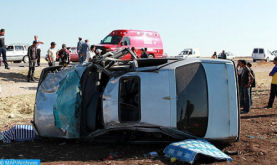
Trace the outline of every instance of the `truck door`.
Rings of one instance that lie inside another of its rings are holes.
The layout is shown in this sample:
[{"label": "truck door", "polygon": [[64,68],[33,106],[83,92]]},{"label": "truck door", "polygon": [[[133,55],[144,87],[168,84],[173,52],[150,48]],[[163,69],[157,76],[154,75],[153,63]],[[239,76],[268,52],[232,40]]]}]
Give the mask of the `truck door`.
[{"label": "truck door", "polygon": [[[205,138],[229,139],[233,141],[235,140],[239,133],[239,116],[238,95],[237,90],[236,75],[233,63],[202,63],[205,70],[206,75],[207,79],[208,95],[208,104],[209,110],[208,117],[209,115],[207,132]],[[220,131],[221,137],[217,137]]]}]

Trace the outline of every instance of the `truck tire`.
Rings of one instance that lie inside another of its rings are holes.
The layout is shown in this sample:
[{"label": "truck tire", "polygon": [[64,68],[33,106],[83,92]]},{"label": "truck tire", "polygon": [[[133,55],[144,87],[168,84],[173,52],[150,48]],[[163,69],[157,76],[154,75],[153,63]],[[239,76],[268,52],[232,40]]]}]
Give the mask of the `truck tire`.
[{"label": "truck tire", "polygon": [[153,54],[149,54],[148,57],[150,59],[154,59],[155,58]]},{"label": "truck tire", "polygon": [[26,56],[24,56],[22,61],[25,63],[28,63],[29,62],[29,58],[26,54]]},{"label": "truck tire", "polygon": [[255,58],[254,60],[253,58],[253,62],[256,62]]},{"label": "truck tire", "polygon": [[21,63],[21,61],[13,61],[13,63]]}]

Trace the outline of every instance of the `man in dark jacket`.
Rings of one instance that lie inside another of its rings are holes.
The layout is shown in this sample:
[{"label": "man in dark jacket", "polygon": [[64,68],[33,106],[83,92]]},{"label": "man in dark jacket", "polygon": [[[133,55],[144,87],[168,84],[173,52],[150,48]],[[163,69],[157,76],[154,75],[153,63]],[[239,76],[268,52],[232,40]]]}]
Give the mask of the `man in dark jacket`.
[{"label": "man in dark jacket", "polygon": [[29,69],[27,79],[28,82],[32,81],[36,81],[34,79],[34,74],[36,61],[38,56],[37,47],[37,41],[33,41],[33,44],[32,45],[28,47],[28,52],[27,54],[29,58]]},{"label": "man in dark jacket", "polygon": [[83,42],[81,37],[79,37],[79,42],[77,44],[77,51],[78,55],[79,63],[82,63],[81,59],[82,61],[80,54],[81,54],[81,50],[82,44],[85,42]]},{"label": "man in dark jacket", "polygon": [[60,66],[62,66],[66,67],[69,63],[70,62],[69,57],[69,52],[66,48],[66,45],[64,44],[63,43],[62,48],[58,53],[59,63]]},{"label": "man in dark jacket", "polygon": [[5,69],[10,69],[7,62],[6,53],[5,38],[5,29],[1,29],[0,32],[0,59],[1,57],[1,53],[2,55],[3,62],[5,66]]},{"label": "man in dark jacket", "polygon": [[251,85],[250,90],[250,95],[251,107],[253,105],[252,94],[252,88],[255,88],[256,87],[255,78],[255,74],[252,68],[251,69],[252,65],[249,61],[247,64],[247,66],[249,69],[254,79]]},{"label": "man in dark jacket", "polygon": [[148,54],[144,51],[146,50],[142,48],[140,49],[141,51],[141,58],[148,58]]},{"label": "man in dark jacket", "polygon": [[221,55],[221,59],[227,59],[227,55],[226,55],[224,50],[223,50]]},{"label": "man in dark jacket", "polygon": [[243,69],[241,76],[241,83],[243,94],[244,101],[243,110],[241,113],[249,113],[250,107],[251,107],[250,92],[250,88],[254,80],[254,76],[252,75],[250,70],[247,66],[247,64],[245,60],[240,60],[240,65]]},{"label": "man in dark jacket", "polygon": [[85,43],[82,44],[80,51],[80,56],[81,58],[80,63],[83,63],[86,59],[86,57],[90,47],[89,42],[88,38],[87,40],[86,38]]}]

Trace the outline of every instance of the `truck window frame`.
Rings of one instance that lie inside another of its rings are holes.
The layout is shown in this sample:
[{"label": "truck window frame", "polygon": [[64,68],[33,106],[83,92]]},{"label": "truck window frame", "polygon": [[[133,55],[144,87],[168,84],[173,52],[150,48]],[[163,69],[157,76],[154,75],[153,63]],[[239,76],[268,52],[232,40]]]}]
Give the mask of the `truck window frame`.
[{"label": "truck window frame", "polygon": [[125,35],[122,39],[122,42],[121,40],[120,44],[125,42],[125,39],[129,39],[127,41],[127,45],[123,45],[126,46],[130,46],[131,44],[131,42],[130,37],[126,36]]},{"label": "truck window frame", "polygon": [[[208,81],[206,72],[204,66],[199,62],[196,63],[193,63],[177,67],[176,70],[179,68],[183,68],[188,67],[191,65],[195,65],[198,64],[200,68],[201,66],[201,72],[204,74],[201,77],[205,79],[205,85],[206,93],[205,100],[207,104],[206,105],[206,111],[203,116],[205,117],[201,117],[206,119],[206,120],[204,124],[205,128],[200,128],[202,132],[198,133],[195,131],[190,131],[198,128],[195,127],[191,128],[190,128],[192,125],[187,123],[184,126],[189,128],[183,129],[179,129],[179,122],[181,122],[183,121],[179,120],[180,116],[184,116],[184,118],[181,119],[183,120],[187,119],[186,118],[186,111],[184,113],[184,115],[181,113],[181,110],[179,116],[178,113],[179,109],[178,104],[178,99],[176,101],[177,107],[177,115],[176,113],[177,121],[177,128],[179,131],[183,131],[192,135],[203,138],[206,135],[208,127],[209,115],[209,96]],[[182,92],[180,93],[178,93],[177,82],[178,84],[177,77],[178,77],[176,72],[175,70],[176,84],[176,91],[177,99]],[[195,108],[194,108],[196,104],[194,101],[191,105],[193,106],[193,110],[191,114],[192,115],[194,111],[195,113]],[[183,107],[181,109],[185,109],[188,107]],[[201,111],[197,112],[201,114],[203,112]],[[191,116],[187,117],[190,119],[191,121]],[[193,101],[189,98],[188,99],[189,101]],[[192,79],[191,81],[196,81]],[[195,73],[194,78],[196,75]],[[188,86],[187,84],[186,89]],[[199,121],[198,123],[195,124],[199,124]],[[196,116],[195,118],[197,118]]]},{"label": "truck window frame", "polygon": [[[141,80],[139,76],[124,76],[119,79],[118,101],[118,118],[121,124],[122,123],[137,123],[141,121]],[[121,116],[122,114],[121,103],[122,105],[121,100],[122,89],[121,91],[122,86],[121,85],[123,80],[127,79],[131,79],[134,78],[138,80],[138,93],[139,97],[138,104],[138,112],[139,112],[138,116],[138,120],[134,121],[132,121],[122,120],[122,116]]]}]

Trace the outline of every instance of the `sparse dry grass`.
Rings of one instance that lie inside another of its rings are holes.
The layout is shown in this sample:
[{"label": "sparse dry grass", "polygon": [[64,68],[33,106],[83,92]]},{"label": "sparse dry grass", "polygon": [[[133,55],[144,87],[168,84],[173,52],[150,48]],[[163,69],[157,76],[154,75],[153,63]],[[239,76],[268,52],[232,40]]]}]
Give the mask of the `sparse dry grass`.
[{"label": "sparse dry grass", "polygon": [[[12,97],[8,97],[0,98],[0,124],[1,126],[5,125],[9,125],[9,123],[17,122],[17,124],[25,123],[27,119],[28,122],[30,118],[32,118],[33,111],[35,102],[35,94],[29,94],[27,95],[21,95]],[[11,117],[12,113],[15,116]]]}]

